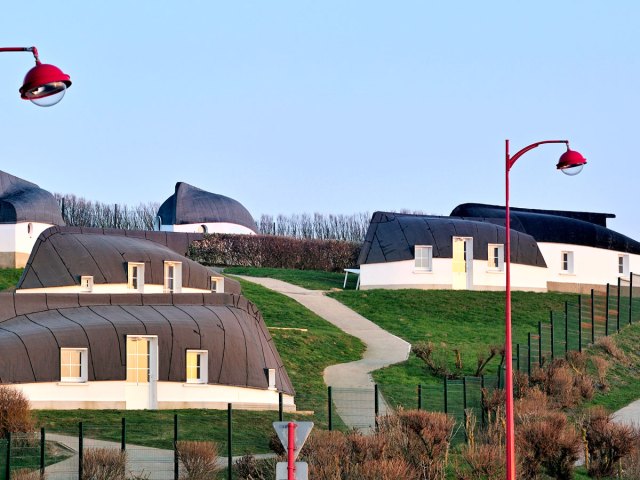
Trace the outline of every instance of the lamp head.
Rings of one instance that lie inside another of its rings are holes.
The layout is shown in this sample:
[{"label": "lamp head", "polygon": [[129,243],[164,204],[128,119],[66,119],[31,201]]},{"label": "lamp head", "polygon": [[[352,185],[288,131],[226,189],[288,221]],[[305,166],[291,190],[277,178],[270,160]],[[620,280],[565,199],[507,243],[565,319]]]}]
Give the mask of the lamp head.
[{"label": "lamp head", "polygon": [[571,176],[577,175],[581,172],[583,167],[587,162],[586,158],[583,157],[583,155],[576,151],[572,150],[567,147],[567,151],[562,154],[556,167],[560,170],[565,174]]},{"label": "lamp head", "polygon": [[37,61],[35,66],[26,74],[23,85],[19,90],[21,98],[29,100],[38,106],[47,107],[57,104],[64,97],[66,90],[71,84],[70,77],[55,66],[50,64],[43,64]]}]

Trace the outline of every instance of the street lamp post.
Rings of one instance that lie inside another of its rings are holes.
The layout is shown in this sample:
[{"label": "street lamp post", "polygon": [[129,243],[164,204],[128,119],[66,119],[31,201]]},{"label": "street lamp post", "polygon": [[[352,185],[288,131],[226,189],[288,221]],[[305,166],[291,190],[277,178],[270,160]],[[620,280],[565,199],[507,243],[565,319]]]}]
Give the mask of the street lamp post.
[{"label": "street lamp post", "polygon": [[37,47],[0,47],[0,52],[31,52],[34,56],[36,65],[30,70],[26,74],[23,85],[19,90],[22,98],[30,101],[39,106],[46,107],[57,104],[64,96],[67,88],[71,86],[71,82],[70,77],[54,65],[41,63],[39,57]]},{"label": "street lamp post", "polygon": [[523,148],[511,157],[509,151],[509,141],[507,138],[505,146],[506,159],[505,170],[505,218],[506,236],[505,241],[506,275],[505,324],[505,336],[506,380],[505,384],[506,396],[506,480],[516,480],[515,457],[515,446],[513,400],[512,344],[511,317],[511,281],[510,277],[511,269],[510,230],[509,187],[509,173],[511,168],[520,157],[527,152],[543,144],[556,143],[562,143],[566,145],[567,151],[563,153],[556,167],[567,175],[575,175],[582,170],[583,165],[587,163],[585,158],[579,153],[569,149],[569,142],[565,140],[547,140],[534,143]]}]

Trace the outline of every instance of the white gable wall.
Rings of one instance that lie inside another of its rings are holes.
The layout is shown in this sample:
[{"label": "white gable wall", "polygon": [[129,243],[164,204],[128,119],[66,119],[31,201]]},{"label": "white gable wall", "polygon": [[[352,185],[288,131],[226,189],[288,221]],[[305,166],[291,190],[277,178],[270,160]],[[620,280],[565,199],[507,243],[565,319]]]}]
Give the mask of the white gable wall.
[{"label": "white gable wall", "polygon": [[35,222],[20,222],[9,224],[0,224],[0,268],[20,268],[25,266],[36,240],[41,233],[53,225]]}]

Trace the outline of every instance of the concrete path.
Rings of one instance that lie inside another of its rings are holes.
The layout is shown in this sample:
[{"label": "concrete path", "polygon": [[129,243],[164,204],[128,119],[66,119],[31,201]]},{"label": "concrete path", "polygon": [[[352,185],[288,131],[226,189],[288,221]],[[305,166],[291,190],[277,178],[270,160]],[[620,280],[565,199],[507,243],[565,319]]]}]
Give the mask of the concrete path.
[{"label": "concrete path", "polygon": [[640,399],[639,399],[617,411],[613,415],[614,420],[619,423],[637,427],[640,427]]},{"label": "concrete path", "polygon": [[[358,428],[374,426],[373,409],[373,392],[374,384],[370,373],[380,368],[407,360],[411,347],[409,343],[391,334],[339,302],[325,295],[324,291],[310,290],[271,278],[237,276],[243,279],[260,285],[290,297],[321,317],[347,333],[360,339],[367,346],[362,360],[329,366],[324,371],[325,384],[332,387],[333,400],[339,414],[348,426]],[[356,398],[357,392],[361,393],[364,389],[371,389],[370,409],[363,409],[362,405],[367,403],[367,399]],[[380,399],[380,413],[385,414],[386,404]]]}]

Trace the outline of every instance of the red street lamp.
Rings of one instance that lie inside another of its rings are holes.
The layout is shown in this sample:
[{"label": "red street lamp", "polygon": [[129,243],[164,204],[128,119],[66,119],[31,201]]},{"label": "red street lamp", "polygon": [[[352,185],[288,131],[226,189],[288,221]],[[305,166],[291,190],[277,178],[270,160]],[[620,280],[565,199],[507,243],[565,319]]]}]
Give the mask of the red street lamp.
[{"label": "red street lamp", "polygon": [[568,150],[562,154],[556,167],[567,175],[577,175],[588,161],[579,153],[569,149],[569,142],[565,140],[549,140],[537,142],[525,147],[511,157],[509,151],[509,140],[506,140],[506,164],[505,168],[506,202],[505,212],[506,226],[505,252],[506,262],[506,289],[505,312],[505,334],[506,382],[505,386],[506,394],[506,454],[507,480],[516,480],[515,459],[515,446],[513,400],[512,344],[511,321],[511,288],[510,273],[511,267],[509,189],[509,173],[511,168],[520,157],[527,152],[543,144],[554,143],[565,143]]},{"label": "red street lamp", "polygon": [[24,51],[33,53],[36,65],[26,74],[23,85],[19,90],[21,98],[29,100],[38,106],[47,107],[57,104],[64,97],[66,90],[71,84],[70,77],[54,65],[41,63],[39,59],[38,52],[36,47],[0,47],[0,52],[20,52]]}]

